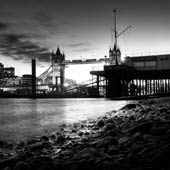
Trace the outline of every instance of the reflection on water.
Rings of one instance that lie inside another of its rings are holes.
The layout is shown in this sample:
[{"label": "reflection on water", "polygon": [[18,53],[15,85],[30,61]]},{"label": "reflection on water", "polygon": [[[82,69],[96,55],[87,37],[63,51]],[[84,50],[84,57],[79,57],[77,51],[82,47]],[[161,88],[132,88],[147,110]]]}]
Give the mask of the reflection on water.
[{"label": "reflection on water", "polygon": [[124,101],[112,101],[104,99],[33,99],[0,99],[0,140],[24,140],[34,136],[43,134],[46,130],[51,131],[57,129],[58,125],[65,123],[72,123],[77,121],[102,115],[106,112],[111,110],[118,109],[127,103]]}]

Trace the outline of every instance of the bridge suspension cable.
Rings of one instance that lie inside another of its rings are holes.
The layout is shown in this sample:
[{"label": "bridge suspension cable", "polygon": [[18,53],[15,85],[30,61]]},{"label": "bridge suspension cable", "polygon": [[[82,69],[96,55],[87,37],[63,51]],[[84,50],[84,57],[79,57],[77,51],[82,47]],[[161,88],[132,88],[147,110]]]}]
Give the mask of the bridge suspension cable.
[{"label": "bridge suspension cable", "polygon": [[52,65],[50,65],[48,69],[43,72],[43,73],[37,78],[42,79],[47,76],[50,72],[49,71],[52,67]]},{"label": "bridge suspension cable", "polygon": [[[63,92],[66,92],[71,91],[77,89],[88,86],[94,84],[98,83],[97,82],[97,80],[95,81],[90,80],[93,81],[87,84],[81,85],[80,85],[76,87],[68,89]],[[103,80],[99,80],[98,82],[104,82],[105,80],[104,78]]]}]

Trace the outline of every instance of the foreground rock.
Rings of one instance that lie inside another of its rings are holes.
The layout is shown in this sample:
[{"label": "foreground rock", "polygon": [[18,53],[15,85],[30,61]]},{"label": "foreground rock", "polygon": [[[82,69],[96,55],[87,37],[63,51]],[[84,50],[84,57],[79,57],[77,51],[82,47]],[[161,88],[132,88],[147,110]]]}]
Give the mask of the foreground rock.
[{"label": "foreground rock", "polygon": [[26,142],[21,142],[15,145],[4,142],[0,142],[0,169],[11,170],[93,170],[91,169],[103,170],[166,170],[170,169],[170,98],[159,100],[142,101],[138,103],[133,103],[126,106],[118,111],[107,112],[105,116],[100,117],[95,120],[89,120],[76,123],[72,125],[62,125],[60,131]]}]

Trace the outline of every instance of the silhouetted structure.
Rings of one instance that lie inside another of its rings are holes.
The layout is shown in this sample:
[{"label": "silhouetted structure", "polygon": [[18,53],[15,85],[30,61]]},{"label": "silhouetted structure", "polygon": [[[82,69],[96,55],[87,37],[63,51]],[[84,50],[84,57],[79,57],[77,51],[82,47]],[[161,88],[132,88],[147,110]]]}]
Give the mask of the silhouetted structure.
[{"label": "silhouetted structure", "polygon": [[62,63],[65,61],[65,56],[64,52],[63,55],[60,51],[60,49],[58,46],[56,53],[52,52],[52,79],[53,89],[55,89],[57,91],[62,91],[63,89],[64,82],[65,76],[65,64]]},{"label": "silhouetted structure", "polygon": [[32,59],[32,97],[35,98],[36,96],[36,60],[34,59]]},{"label": "silhouetted structure", "polygon": [[22,86],[26,86],[25,87],[33,85],[32,84],[32,75],[28,74],[24,74],[21,79],[21,82]]},{"label": "silhouetted structure", "polygon": [[[170,92],[170,54],[165,55],[144,56],[132,57],[127,57],[124,64],[120,65],[108,65],[104,66],[104,71],[91,71],[91,74],[97,76],[97,81],[100,77],[104,77],[106,80],[106,96],[107,98],[111,98],[127,96],[141,96],[168,93]],[[98,81],[97,84],[99,83]]]},{"label": "silhouetted structure", "polygon": [[5,78],[14,77],[15,75],[15,71],[14,67],[4,67],[4,66],[1,62],[0,64],[0,78]]},{"label": "silhouetted structure", "polygon": [[114,48],[111,48],[110,46],[109,55],[109,60],[110,64],[116,65],[117,64],[121,64],[121,52],[119,47],[116,47],[116,45],[114,45]]}]

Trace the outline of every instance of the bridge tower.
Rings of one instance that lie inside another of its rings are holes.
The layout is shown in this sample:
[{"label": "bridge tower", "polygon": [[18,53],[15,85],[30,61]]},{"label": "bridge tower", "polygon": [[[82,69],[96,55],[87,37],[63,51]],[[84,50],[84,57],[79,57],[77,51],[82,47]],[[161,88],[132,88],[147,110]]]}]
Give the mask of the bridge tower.
[{"label": "bridge tower", "polygon": [[65,60],[65,56],[64,52],[62,53],[61,54],[60,49],[58,46],[56,53],[52,52],[52,78],[53,90],[62,91],[63,89],[64,82],[65,76],[65,64],[63,63]]},{"label": "bridge tower", "polygon": [[115,44],[114,43],[114,48],[111,48],[110,46],[109,55],[109,61],[111,65],[120,65],[121,63],[121,52],[118,46],[117,48]]}]

